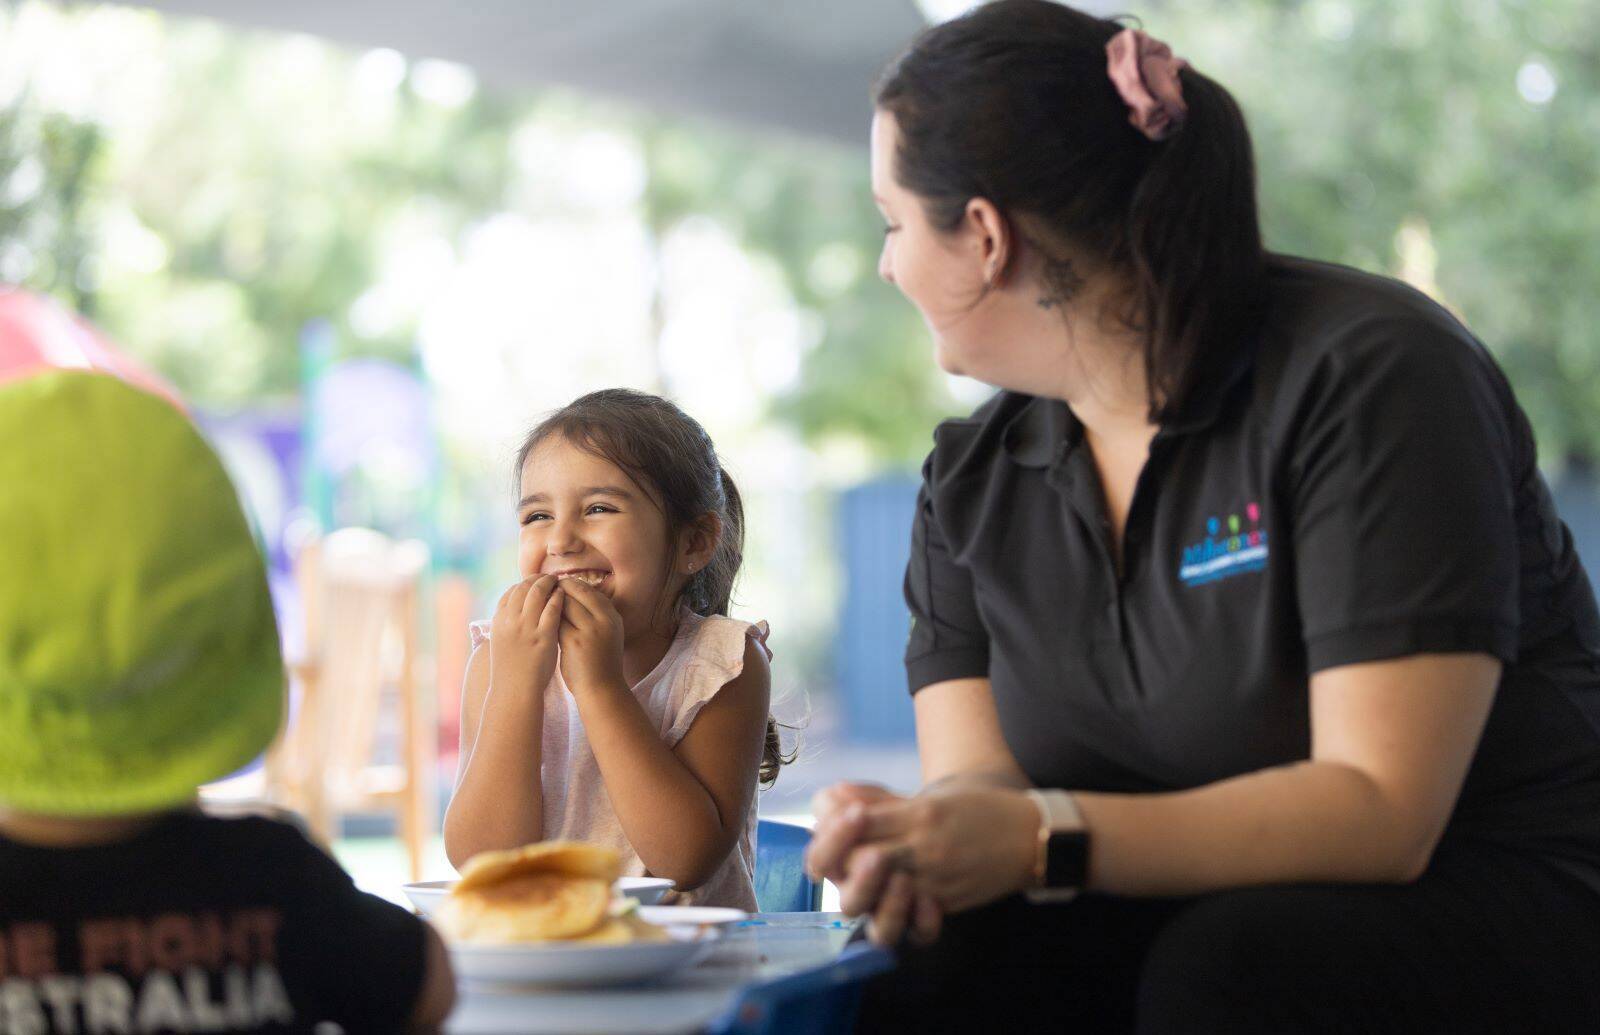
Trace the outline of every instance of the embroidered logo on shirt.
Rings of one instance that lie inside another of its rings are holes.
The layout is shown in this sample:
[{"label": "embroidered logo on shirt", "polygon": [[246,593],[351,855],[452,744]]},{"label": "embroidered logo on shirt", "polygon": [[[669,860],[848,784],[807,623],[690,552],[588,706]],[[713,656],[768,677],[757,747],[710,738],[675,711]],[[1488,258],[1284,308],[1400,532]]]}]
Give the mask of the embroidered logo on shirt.
[{"label": "embroidered logo on shirt", "polygon": [[1186,585],[1194,586],[1265,569],[1268,555],[1267,533],[1260,528],[1261,509],[1255,501],[1245,505],[1243,515],[1233,513],[1221,518],[1214,516],[1207,519],[1205,539],[1183,549],[1178,578]]}]

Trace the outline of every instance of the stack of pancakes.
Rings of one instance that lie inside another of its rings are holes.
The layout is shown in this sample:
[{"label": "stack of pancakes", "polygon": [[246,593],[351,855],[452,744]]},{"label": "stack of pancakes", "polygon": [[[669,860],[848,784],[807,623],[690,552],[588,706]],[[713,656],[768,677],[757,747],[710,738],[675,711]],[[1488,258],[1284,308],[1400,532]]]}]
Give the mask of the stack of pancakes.
[{"label": "stack of pancakes", "polygon": [[620,856],[611,848],[569,841],[553,841],[529,845],[518,849],[482,853],[469,860],[435,920],[453,941],[478,944],[519,944],[554,941],[611,944],[667,940],[666,932],[636,916],[631,899],[613,904],[612,887],[620,872]]}]

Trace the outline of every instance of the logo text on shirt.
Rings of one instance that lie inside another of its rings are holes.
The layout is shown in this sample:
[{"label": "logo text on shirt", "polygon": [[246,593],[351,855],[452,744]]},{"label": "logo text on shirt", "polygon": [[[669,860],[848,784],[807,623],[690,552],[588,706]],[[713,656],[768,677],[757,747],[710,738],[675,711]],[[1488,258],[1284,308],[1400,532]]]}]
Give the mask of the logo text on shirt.
[{"label": "logo text on shirt", "polygon": [[1209,517],[1206,523],[1206,537],[1200,542],[1184,547],[1179,569],[1179,578],[1185,585],[1194,586],[1264,569],[1268,558],[1268,535],[1260,526],[1261,513],[1257,502],[1249,502],[1241,512]]}]

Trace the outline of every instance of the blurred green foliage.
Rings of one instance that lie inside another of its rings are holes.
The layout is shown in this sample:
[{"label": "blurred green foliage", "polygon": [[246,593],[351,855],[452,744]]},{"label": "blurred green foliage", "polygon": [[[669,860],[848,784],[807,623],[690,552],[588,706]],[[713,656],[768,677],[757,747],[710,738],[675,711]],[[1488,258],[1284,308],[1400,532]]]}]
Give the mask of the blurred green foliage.
[{"label": "blurred green foliage", "polygon": [[[932,361],[921,320],[875,273],[880,223],[868,196],[865,151],[745,134],[593,104],[555,92],[522,99],[476,91],[462,103],[440,104],[415,89],[411,70],[379,100],[361,87],[357,58],[328,45],[132,14],[162,70],[139,133],[115,137],[95,119],[45,108],[27,89],[0,110],[0,275],[62,295],[199,400],[218,405],[290,395],[298,382],[297,334],[309,319],[331,319],[344,351],[409,357],[416,327],[356,328],[349,317],[400,228],[424,224],[453,241],[496,210],[527,204],[513,189],[514,136],[529,124],[590,120],[635,137],[649,169],[640,215],[659,240],[684,217],[712,217],[774,266],[815,331],[796,388],[773,401],[774,413],[813,441],[853,439],[885,468],[915,465],[934,422],[959,407]],[[1600,5],[1583,0],[1189,0],[1147,11],[1146,26],[1240,97],[1256,135],[1265,223],[1271,246],[1410,277],[1454,307],[1502,359],[1535,423],[1547,460],[1593,457],[1600,434]],[[0,7],[0,22],[30,7]]]}]

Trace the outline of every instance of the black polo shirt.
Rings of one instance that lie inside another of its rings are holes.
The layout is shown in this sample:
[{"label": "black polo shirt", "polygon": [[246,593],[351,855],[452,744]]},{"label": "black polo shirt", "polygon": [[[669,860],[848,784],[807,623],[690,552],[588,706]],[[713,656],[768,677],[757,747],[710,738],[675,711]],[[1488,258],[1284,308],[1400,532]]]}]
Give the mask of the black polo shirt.
[{"label": "black polo shirt", "polygon": [[1341,267],[1274,258],[1260,336],[1236,363],[1207,380],[1179,416],[1159,428],[1130,506],[1119,575],[1097,473],[1077,421],[1063,402],[1002,392],[967,419],[941,424],[925,470],[905,588],[914,623],[905,659],[912,691],[962,676],[990,678],[1004,736],[1025,772],[1039,785],[1121,793],[1178,790],[1309,757],[1309,674],[1328,667],[1427,652],[1484,652],[1506,663],[1502,682],[1449,832],[1544,843],[1558,854],[1600,864],[1600,623],[1591,588],[1538,469],[1530,426],[1487,350],[1446,311],[1402,284]]}]

